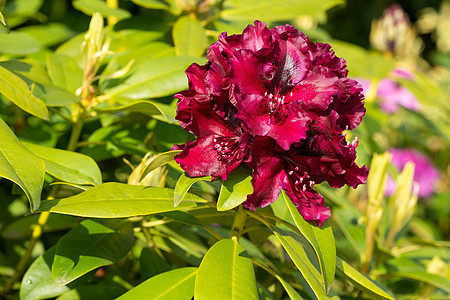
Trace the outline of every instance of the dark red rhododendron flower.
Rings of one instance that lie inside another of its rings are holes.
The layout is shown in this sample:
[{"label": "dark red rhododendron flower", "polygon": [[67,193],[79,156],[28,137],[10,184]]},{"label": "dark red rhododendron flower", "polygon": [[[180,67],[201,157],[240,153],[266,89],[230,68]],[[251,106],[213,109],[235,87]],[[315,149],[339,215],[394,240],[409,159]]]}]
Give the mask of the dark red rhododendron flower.
[{"label": "dark red rhododendron flower", "polygon": [[176,118],[184,129],[196,135],[196,140],[180,147],[184,150],[174,158],[190,177],[210,176],[214,179],[220,178],[224,180],[239,165],[244,164],[253,170],[252,184],[254,191],[243,204],[252,209],[272,204],[278,197],[283,188],[306,220],[315,220],[320,226],[330,215],[330,209],[324,206],[324,198],[312,188],[315,184],[326,181],[333,187],[340,187],[347,184],[353,187],[365,182],[368,172],[366,166],[360,167],[355,164],[357,141],[347,142],[344,131],[356,128],[360,123],[365,112],[361,86],[355,81],[347,78],[346,60],[336,57],[328,44],[314,43],[306,36],[290,25],[278,26],[269,30],[264,22],[256,21],[254,25],[249,25],[242,34],[227,36],[226,32],[219,36],[219,40],[210,47],[207,53],[208,62],[203,67],[193,63],[186,71],[189,82],[189,89],[176,95],[179,100]]}]

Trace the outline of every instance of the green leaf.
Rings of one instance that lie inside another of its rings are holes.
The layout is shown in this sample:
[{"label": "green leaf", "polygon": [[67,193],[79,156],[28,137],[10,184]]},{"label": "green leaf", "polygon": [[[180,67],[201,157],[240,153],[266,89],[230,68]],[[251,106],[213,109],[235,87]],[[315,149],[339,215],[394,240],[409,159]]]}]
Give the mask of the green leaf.
[{"label": "green leaf", "polygon": [[204,28],[198,20],[190,16],[183,16],[178,19],[174,24],[172,34],[175,48],[177,56],[201,56],[204,52],[207,41]]},{"label": "green leaf", "polygon": [[134,66],[130,72],[132,74],[121,84],[104,91],[107,97],[125,97],[135,99],[140,99],[160,97],[171,95],[179,91],[187,88],[187,79],[184,72],[187,66],[196,61],[205,61],[203,59],[188,57],[162,57],[164,58],[153,59],[143,62],[138,66]]},{"label": "green leaf", "polygon": [[222,182],[222,186],[217,202],[217,211],[223,211],[231,209],[241,204],[246,200],[248,195],[253,193],[253,187],[251,183],[252,176],[247,168],[239,167],[229,174],[226,180]]},{"label": "green leaf", "polygon": [[423,282],[445,291],[446,293],[450,293],[450,280],[444,277],[434,274],[423,271],[416,271],[412,272],[390,272],[388,273],[389,277],[398,277],[410,279]]},{"label": "green leaf", "polygon": [[140,267],[140,271],[142,279],[145,280],[162,273],[170,270],[171,268],[168,261],[164,258],[160,251],[157,253],[154,248],[149,248],[145,247],[147,248],[143,248],[139,258]]},{"label": "green leaf", "polygon": [[22,27],[18,29],[20,32],[24,32],[35,38],[39,42],[41,46],[46,47],[50,47],[58,44],[62,42],[71,37],[72,31],[68,27],[61,23],[47,23],[45,24],[28,26],[26,27]]},{"label": "green leaf", "polygon": [[198,177],[190,177],[188,176],[184,173],[182,173],[178,180],[177,180],[174,191],[174,205],[175,207],[179,205],[185,197],[188,191],[193,184],[199,181],[211,181],[211,177],[210,176]]},{"label": "green leaf", "polygon": [[20,291],[20,299],[25,300],[45,299],[55,297],[66,292],[87,281],[93,274],[91,273],[87,274],[81,278],[65,286],[59,286],[52,277],[51,268],[54,258],[56,247],[52,247],[34,261],[28,269],[25,274],[22,281]]},{"label": "green leaf", "polygon": [[174,194],[172,189],[165,188],[136,186],[112,182],[102,184],[77,195],[66,198],[54,200],[47,200],[42,202],[40,210],[85,217],[110,218],[118,218],[152,214],[197,206],[197,203],[206,201],[192,194],[187,194],[184,201],[176,208],[173,205]]},{"label": "green leaf", "polygon": [[28,149],[39,157],[44,160],[46,171],[49,174],[63,181],[83,185],[98,185],[102,183],[101,173],[95,161],[88,156],[78,153],[70,151],[46,147],[24,142],[22,144]]},{"label": "green leaf", "polygon": [[304,286],[306,290],[313,299],[326,299],[326,294],[325,283],[324,283],[321,275],[314,265],[311,262],[304,248],[301,237],[294,232],[281,229],[282,228],[272,227],[273,232],[291,258],[294,263],[300,271],[303,277],[306,282],[307,286]]},{"label": "green leaf", "polygon": [[276,277],[280,282],[282,284],[288,295],[291,300],[303,300],[303,299],[293,287],[281,277],[278,275],[276,275]]},{"label": "green leaf", "polygon": [[136,299],[146,299],[150,300],[154,299],[163,300],[170,300],[174,299],[181,300],[191,300],[194,292],[194,284],[196,276],[197,268],[189,267],[184,268],[180,268],[157,275],[145,281],[121,296],[117,300]]},{"label": "green leaf", "polygon": [[59,239],[56,248],[54,260],[52,266],[52,273],[55,280],[58,285],[65,285],[71,282],[92,270],[102,266],[113,264],[123,258],[131,249],[134,239],[133,227],[131,223],[125,220],[106,219],[108,220],[86,220],[82,222]]},{"label": "green leaf", "polygon": [[214,295],[214,300],[244,299],[248,300],[253,299],[258,299],[255,276],[252,263],[248,257],[244,248],[238,243],[236,239],[223,239],[212,246],[204,257],[198,269],[195,284],[194,297],[196,300],[209,299]]},{"label": "green leaf", "polygon": [[43,63],[37,60],[33,59],[22,59],[20,60],[9,60],[0,62],[0,65],[22,78],[29,86],[34,82],[43,83],[51,83],[50,77],[48,75],[45,67]]},{"label": "green leaf", "polygon": [[131,17],[131,13],[123,9],[117,8],[113,8],[109,7],[105,1],[97,0],[76,0],[72,2],[73,7],[79,10],[88,15],[92,15],[96,12],[100,13],[103,16],[108,17],[112,16],[116,17],[120,20],[125,19]]},{"label": "green leaf", "polygon": [[296,207],[289,198],[284,191],[282,193],[283,197],[296,226],[302,234],[310,243],[314,249],[319,260],[322,275],[327,291],[331,286],[334,279],[336,264],[336,250],[335,241],[332,229],[328,221],[323,224],[321,228],[308,222],[301,216]]},{"label": "green leaf", "polygon": [[176,123],[175,117],[176,109],[169,106],[168,105],[147,100],[141,100],[125,105],[110,107],[99,107],[95,110],[100,113],[105,113],[130,112],[137,112],[146,114],[150,116],[155,117],[159,116],[165,121],[169,123]]},{"label": "green leaf", "polygon": [[342,232],[345,236],[347,240],[351,243],[352,247],[360,257],[365,251],[365,228],[359,224],[359,220],[362,216],[360,212],[352,211],[354,210],[342,209],[339,208],[334,210],[332,214],[333,218],[338,225]]},{"label": "green leaf", "polygon": [[393,300],[395,298],[382,288],[381,288],[379,283],[377,283],[358,271],[345,261],[338,257],[337,258],[337,267],[340,272],[342,272],[345,277],[361,290],[373,296],[377,299],[389,299]]},{"label": "green leaf", "polygon": [[73,59],[65,55],[61,54],[51,53],[47,53],[46,58],[46,62],[49,76],[54,84],[74,94],[79,87],[81,87],[83,75],[81,70]]},{"label": "green leaf", "polygon": [[229,21],[241,21],[252,22],[255,20],[260,20],[266,22],[282,21],[294,19],[300,15],[317,15],[323,13],[330,8],[339,4],[346,3],[342,0],[324,0],[320,1],[314,0],[304,0],[300,1],[294,0],[248,0],[244,1],[236,0],[229,0],[224,2],[224,8],[221,14],[222,19]]},{"label": "green leaf", "polygon": [[45,166],[43,161],[23,146],[4,121],[0,117],[0,177],[2,177],[12,181],[21,187],[29,200],[32,212],[40,207],[41,195],[45,172]]},{"label": "green leaf", "polygon": [[157,168],[162,166],[174,160],[174,158],[177,154],[181,152],[181,150],[174,150],[172,151],[165,152],[154,156],[153,158],[147,165],[143,171],[139,179],[139,182],[143,180],[149,173]]},{"label": "green leaf", "polygon": [[48,106],[65,106],[74,104],[80,101],[81,99],[80,97],[75,95],[64,89],[50,83],[38,83],[31,85],[33,95],[34,95],[40,99]]},{"label": "green leaf", "polygon": [[32,94],[28,88],[27,84],[19,77],[4,67],[0,66],[0,92],[11,101],[21,108],[29,113],[38,117],[45,120],[49,120],[47,107],[44,102],[37,98]]},{"label": "green leaf", "polygon": [[6,54],[21,55],[26,55],[35,53],[40,50],[40,45],[38,41],[33,37],[26,33],[22,32],[16,32],[11,32],[8,34],[0,34],[0,53]]},{"label": "green leaf", "polygon": [[151,9],[162,9],[166,10],[170,8],[168,4],[163,1],[157,0],[130,0],[134,3],[140,6]]}]

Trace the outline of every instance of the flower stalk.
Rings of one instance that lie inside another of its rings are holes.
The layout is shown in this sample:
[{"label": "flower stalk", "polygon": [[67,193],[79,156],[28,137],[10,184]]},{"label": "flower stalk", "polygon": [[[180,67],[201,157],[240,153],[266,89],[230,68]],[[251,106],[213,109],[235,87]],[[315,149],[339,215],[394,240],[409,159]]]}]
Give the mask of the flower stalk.
[{"label": "flower stalk", "polygon": [[247,219],[247,214],[244,210],[243,206],[241,205],[240,205],[237,210],[234,219],[233,223],[231,228],[230,239],[234,238],[238,240],[241,235]]}]

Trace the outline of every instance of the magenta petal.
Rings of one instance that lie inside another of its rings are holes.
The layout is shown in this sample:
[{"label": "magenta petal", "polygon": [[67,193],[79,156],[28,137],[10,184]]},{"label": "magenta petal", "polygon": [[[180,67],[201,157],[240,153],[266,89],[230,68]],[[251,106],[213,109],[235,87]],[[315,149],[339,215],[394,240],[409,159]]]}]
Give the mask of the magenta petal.
[{"label": "magenta petal", "polygon": [[248,199],[243,204],[250,209],[254,210],[258,207],[264,207],[274,202],[278,197],[282,189],[282,184],[286,177],[284,172],[282,163],[278,157],[270,157],[266,156],[258,165],[258,166],[253,173],[252,183],[254,192],[246,198]]},{"label": "magenta petal", "polygon": [[209,135],[209,136],[202,137],[192,142],[188,142],[182,152],[175,156],[175,161],[180,164],[181,168],[191,177],[211,176],[214,178],[212,179],[221,177],[225,181],[228,174],[234,170],[241,162],[243,160],[236,159],[224,160],[214,148],[215,144],[214,140],[216,136]]},{"label": "magenta petal", "polygon": [[305,220],[316,221],[319,227],[331,216],[330,208],[324,205],[324,198],[318,193],[314,190],[307,190],[300,194],[294,193],[290,187],[286,187],[286,192],[289,197]]}]

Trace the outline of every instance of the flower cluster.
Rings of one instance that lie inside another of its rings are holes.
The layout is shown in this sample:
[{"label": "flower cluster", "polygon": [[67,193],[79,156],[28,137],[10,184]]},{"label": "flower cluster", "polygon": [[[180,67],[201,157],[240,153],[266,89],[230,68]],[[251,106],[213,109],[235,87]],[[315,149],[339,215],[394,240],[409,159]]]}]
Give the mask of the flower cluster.
[{"label": "flower cluster", "polygon": [[326,181],[333,187],[340,187],[347,184],[353,187],[365,182],[368,172],[366,167],[358,167],[355,162],[358,140],[346,141],[345,132],[356,128],[360,123],[365,112],[361,87],[355,80],[347,79],[346,60],[336,57],[329,44],[314,43],[306,36],[290,25],[278,26],[270,30],[264,23],[258,21],[250,25],[239,35],[220,34],[219,40],[208,49],[207,56],[208,62],[204,65],[192,64],[186,71],[189,82],[189,89],[174,96],[179,99],[176,119],[184,129],[196,135],[197,139],[182,146],[183,151],[174,158],[190,177],[205,176],[226,180],[228,175],[238,166],[242,164],[253,170],[252,177],[253,192],[243,204],[251,210],[271,204],[278,198],[280,191],[284,189],[305,220],[316,220],[320,226],[330,215],[330,209],[324,206],[324,198],[312,188],[315,184]]}]

